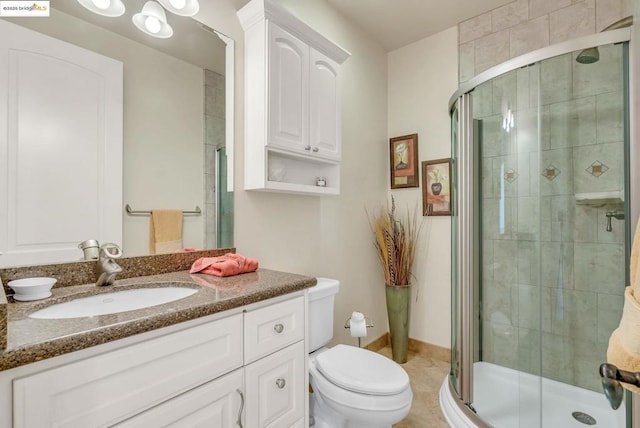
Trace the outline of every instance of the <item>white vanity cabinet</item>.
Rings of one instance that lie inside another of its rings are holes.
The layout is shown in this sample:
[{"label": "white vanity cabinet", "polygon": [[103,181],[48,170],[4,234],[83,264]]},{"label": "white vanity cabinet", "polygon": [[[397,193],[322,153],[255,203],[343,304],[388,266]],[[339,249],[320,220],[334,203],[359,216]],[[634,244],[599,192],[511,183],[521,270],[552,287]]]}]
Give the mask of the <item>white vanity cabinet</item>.
[{"label": "white vanity cabinet", "polygon": [[[340,187],[341,134],[341,65],[350,54],[301,21],[281,6],[270,0],[253,0],[237,13],[245,32],[245,189],[314,194],[338,194]],[[326,186],[316,186],[316,177],[325,178]]]},{"label": "white vanity cabinet", "polygon": [[246,393],[246,415],[247,427],[272,428],[292,426],[305,418],[306,390],[307,381],[306,372],[305,326],[304,296],[293,299],[253,311],[248,311],[245,315],[245,371]]},{"label": "white vanity cabinet", "polygon": [[12,398],[13,417],[0,414],[0,426],[19,428],[70,427],[87,428],[96,427],[143,428],[159,426],[182,427],[208,426],[215,427],[242,427],[246,428],[306,426],[308,410],[306,385],[308,384],[304,292],[297,292],[203,318],[194,320],[10,370],[0,373],[0,388]]},{"label": "white vanity cabinet", "polygon": [[13,428],[35,428],[57,426],[86,428],[112,425],[184,392],[203,384],[243,365],[242,313],[153,339],[13,380],[14,414]]},{"label": "white vanity cabinet", "polygon": [[244,406],[243,398],[244,385],[242,368],[227,375],[178,396],[116,425],[117,428],[141,428],[160,427],[183,428],[205,427],[218,428],[236,428],[241,426]]}]

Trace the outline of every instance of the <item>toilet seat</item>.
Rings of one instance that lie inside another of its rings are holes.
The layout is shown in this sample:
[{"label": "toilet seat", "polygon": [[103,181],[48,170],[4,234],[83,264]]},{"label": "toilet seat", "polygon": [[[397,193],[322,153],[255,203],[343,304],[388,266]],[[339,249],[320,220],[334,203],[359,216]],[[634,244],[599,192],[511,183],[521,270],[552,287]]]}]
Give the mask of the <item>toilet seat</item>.
[{"label": "toilet seat", "polygon": [[326,402],[332,402],[332,407],[337,408],[346,408],[359,411],[372,412],[378,414],[408,411],[412,401],[413,395],[411,388],[408,386],[405,390],[398,394],[392,395],[375,395],[360,393],[348,390],[336,385],[327,379],[317,368],[315,359],[309,360],[309,368],[311,384],[316,393],[320,394]]},{"label": "toilet seat", "polygon": [[356,393],[380,396],[387,396],[400,394],[409,387],[409,378],[407,374],[398,364],[387,358],[374,352],[359,348],[340,344],[318,355],[315,359],[315,364],[319,372],[329,381],[339,387]]}]

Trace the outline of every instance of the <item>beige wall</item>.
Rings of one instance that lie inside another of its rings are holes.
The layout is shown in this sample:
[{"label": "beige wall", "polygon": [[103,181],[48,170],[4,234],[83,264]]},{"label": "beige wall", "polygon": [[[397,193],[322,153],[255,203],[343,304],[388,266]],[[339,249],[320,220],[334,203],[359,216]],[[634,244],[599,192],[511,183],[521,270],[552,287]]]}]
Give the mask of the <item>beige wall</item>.
[{"label": "beige wall", "polygon": [[[450,123],[447,106],[449,98],[457,88],[457,28],[453,27],[440,33],[391,52],[388,56],[388,120],[390,137],[418,133],[420,161],[451,157],[450,136]],[[450,235],[451,217],[425,217],[415,266],[417,300],[413,300],[410,337],[444,347],[450,347],[450,250]],[[395,190],[391,192],[399,209],[416,206],[420,209],[422,201],[421,184],[420,188]]]},{"label": "beige wall", "polygon": [[353,310],[362,311],[375,322],[376,327],[370,330],[365,343],[383,334],[387,329],[382,272],[378,266],[365,209],[385,201],[387,186],[387,59],[383,48],[373,42],[321,0],[296,1],[288,0],[282,2],[288,9],[322,33],[352,53],[343,67],[343,127],[342,184],[341,195],[334,197],[317,197],[243,191],[243,162],[245,154],[243,140],[243,72],[243,34],[235,13],[235,3],[230,0],[202,2],[198,20],[236,39],[236,100],[235,243],[239,252],[258,259],[262,267],[340,279],[342,285],[336,304],[334,342],[357,344],[342,327]]}]

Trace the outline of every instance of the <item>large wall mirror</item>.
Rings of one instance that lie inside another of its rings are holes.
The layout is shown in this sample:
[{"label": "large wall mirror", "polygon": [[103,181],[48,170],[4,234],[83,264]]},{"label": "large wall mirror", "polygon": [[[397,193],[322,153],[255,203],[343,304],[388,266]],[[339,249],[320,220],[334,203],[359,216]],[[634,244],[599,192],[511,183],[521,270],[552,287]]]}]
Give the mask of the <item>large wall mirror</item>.
[{"label": "large wall mirror", "polygon": [[[177,209],[186,211],[183,222],[183,247],[206,248],[229,247],[233,245],[233,140],[233,41],[191,18],[165,13],[174,35],[164,39],[153,37],[138,30],[131,17],[142,10],[146,0],[127,0],[125,14],[114,18],[101,16],[86,9],[75,0],[57,0],[51,3],[50,16],[45,18],[4,18],[0,20],[97,54],[122,64],[121,129],[121,165],[102,164],[103,181],[122,182],[121,197],[113,204],[118,206],[109,216],[120,216],[121,243],[125,256],[149,255],[149,211],[156,209]],[[38,162],[24,161],[29,153],[0,141],[0,162],[17,161],[15,179],[7,194],[0,191],[0,198],[6,201],[0,220],[11,225],[6,232],[0,232],[0,267],[81,260],[83,252],[75,248],[53,258],[49,255],[61,242],[69,248],[86,239],[100,239],[76,224],[64,225],[88,204],[102,205],[101,197],[108,200],[110,195],[89,185],[83,190],[65,194],[63,185],[55,185],[55,192],[62,192],[50,201],[26,201],[31,190],[46,188],[47,182],[55,183],[58,176],[69,175],[74,182],[84,180],[80,150],[65,147],[63,136],[49,144],[57,147],[33,149],[33,158],[42,157]],[[29,83],[20,83],[20,98],[27,87],[35,87],[42,93],[55,86],[49,75],[60,71],[39,67]],[[46,236],[44,248],[24,259],[2,255],[3,237],[18,254],[38,240],[39,232]],[[66,131],[76,136],[83,131],[83,113],[54,118],[56,126],[65,122]],[[17,90],[11,87],[14,81],[0,76],[0,94],[0,102],[12,108],[1,95],[10,98]],[[27,220],[30,213],[47,211],[52,223],[46,226],[30,224]],[[32,117],[33,129],[48,121],[35,110],[38,118]],[[79,83],[77,89],[65,90],[65,95],[75,91],[78,96],[91,96],[90,89],[84,94]],[[6,49],[12,50],[10,36],[0,34]],[[31,180],[42,168],[50,175]],[[12,123],[19,123],[8,110],[10,135]],[[101,239],[117,240],[118,231],[114,232]],[[39,75],[47,86],[38,88]],[[52,161],[54,154],[65,159]],[[129,213],[124,209],[127,205],[135,212]],[[104,221],[98,213],[96,222]]]}]

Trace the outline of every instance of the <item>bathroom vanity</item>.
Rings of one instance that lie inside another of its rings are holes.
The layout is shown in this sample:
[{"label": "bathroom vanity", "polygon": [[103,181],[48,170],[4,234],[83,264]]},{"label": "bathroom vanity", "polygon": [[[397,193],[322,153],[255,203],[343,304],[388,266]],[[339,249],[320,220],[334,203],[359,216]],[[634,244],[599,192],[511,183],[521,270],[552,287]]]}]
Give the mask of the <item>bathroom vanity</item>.
[{"label": "bathroom vanity", "polygon": [[[92,284],[54,289],[54,298],[43,301],[7,304],[7,347],[0,356],[0,427],[31,428],[57,426],[86,428],[96,426],[143,427],[166,425],[190,427],[202,423],[225,427],[304,427],[308,418],[307,387],[308,383],[306,329],[307,288],[315,284],[315,278],[260,269],[256,272],[227,278],[193,275],[185,271],[119,280],[115,286],[98,289]],[[91,317],[67,319],[32,319],[29,314],[48,305],[90,293],[113,292],[119,289],[168,286],[198,288],[195,294],[173,302],[138,310]]]}]

